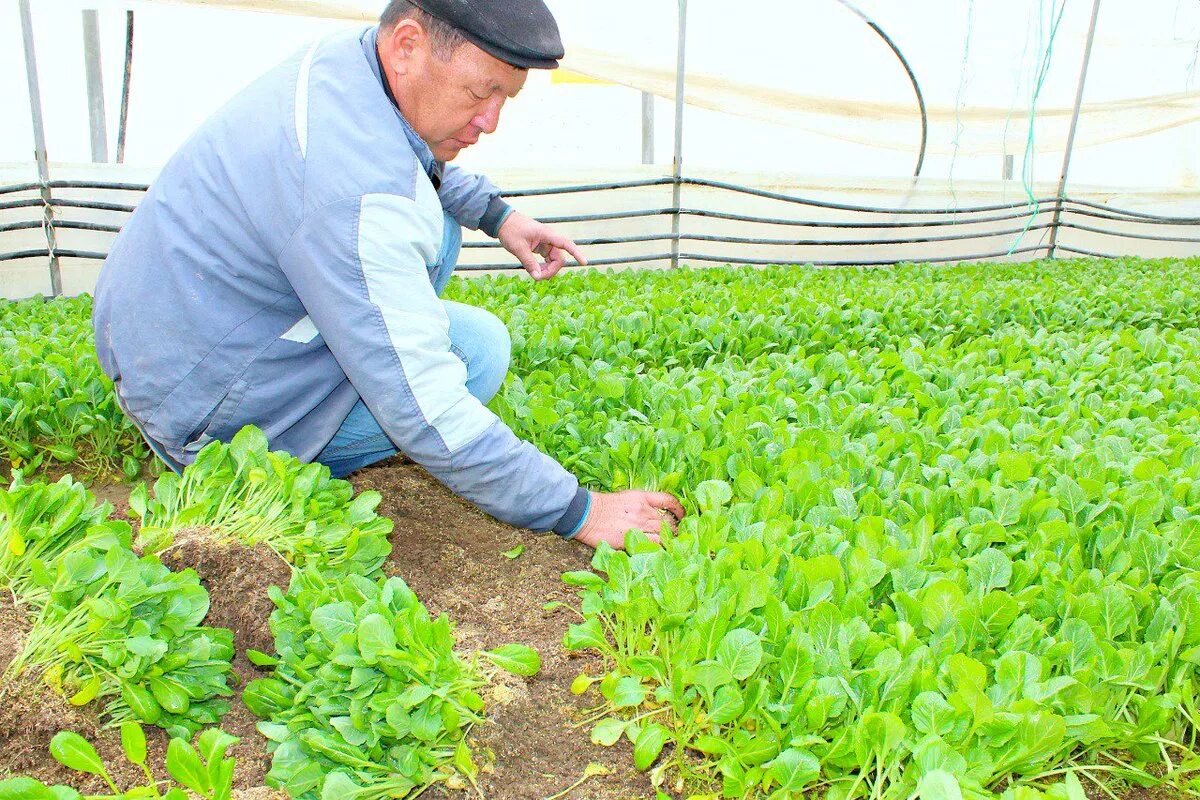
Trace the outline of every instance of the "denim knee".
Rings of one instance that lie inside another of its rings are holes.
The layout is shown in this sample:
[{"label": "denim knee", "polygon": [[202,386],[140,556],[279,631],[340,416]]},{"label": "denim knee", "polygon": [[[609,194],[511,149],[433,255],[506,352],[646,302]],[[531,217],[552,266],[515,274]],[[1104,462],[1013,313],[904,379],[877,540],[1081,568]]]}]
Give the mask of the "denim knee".
[{"label": "denim knee", "polygon": [[467,390],[485,404],[489,403],[504,384],[504,379],[509,373],[509,363],[512,359],[512,341],[508,329],[496,315],[480,308],[478,318],[473,320],[478,329],[475,351],[470,357],[467,367]]},{"label": "denim knee", "polygon": [[491,400],[502,386],[510,365],[512,345],[508,329],[500,319],[489,312],[484,311],[481,317],[483,334],[480,338],[484,351],[476,380],[477,390],[471,392],[485,404]]},{"label": "denim knee", "polygon": [[505,324],[492,313],[479,308],[447,300],[445,304],[450,321],[450,336],[453,350],[464,362],[467,368],[467,387],[471,394],[486,405],[499,390],[507,373],[511,357],[511,339]]}]

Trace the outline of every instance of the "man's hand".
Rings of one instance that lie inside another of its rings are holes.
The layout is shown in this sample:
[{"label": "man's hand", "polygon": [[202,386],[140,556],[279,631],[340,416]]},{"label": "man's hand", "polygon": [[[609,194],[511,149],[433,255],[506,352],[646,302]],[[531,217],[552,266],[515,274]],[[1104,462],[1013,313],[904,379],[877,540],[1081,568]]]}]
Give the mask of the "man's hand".
[{"label": "man's hand", "polygon": [[650,492],[633,490],[614,493],[591,492],[591,504],[583,525],[573,538],[595,548],[604,540],[616,549],[623,549],[625,534],[630,529],[639,529],[646,532],[650,540],[658,542],[662,524],[665,518],[674,530],[678,521],[687,514],[678,499],[668,492]]},{"label": "man's hand", "polygon": [[[587,263],[577,245],[572,240],[556,231],[551,227],[514,210],[505,220],[498,231],[498,238],[507,251],[520,260],[531,276],[538,280],[553,277],[564,265],[568,252],[583,266]],[[546,260],[539,260],[539,254]]]}]

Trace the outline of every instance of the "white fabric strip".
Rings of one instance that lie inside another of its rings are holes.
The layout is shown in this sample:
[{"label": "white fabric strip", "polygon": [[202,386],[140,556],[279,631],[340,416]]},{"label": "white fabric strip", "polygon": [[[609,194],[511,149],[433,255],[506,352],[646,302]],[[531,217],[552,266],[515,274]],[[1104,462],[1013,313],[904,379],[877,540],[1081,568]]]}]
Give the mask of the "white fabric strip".
[{"label": "white fabric strip", "polygon": [[398,195],[369,194],[362,198],[359,231],[359,257],[371,302],[381,309],[391,343],[400,360],[411,391],[424,418],[437,432],[452,453],[476,439],[497,417],[466,391],[466,365],[450,351],[449,320],[442,302],[435,294],[426,267],[434,262],[440,250],[445,219],[437,194],[418,164],[415,201]]},{"label": "white fabric strip", "polygon": [[316,50],[321,42],[317,42],[311,46],[301,63],[297,80],[295,102],[295,127],[302,158],[306,157],[308,133],[308,108],[310,71]]}]

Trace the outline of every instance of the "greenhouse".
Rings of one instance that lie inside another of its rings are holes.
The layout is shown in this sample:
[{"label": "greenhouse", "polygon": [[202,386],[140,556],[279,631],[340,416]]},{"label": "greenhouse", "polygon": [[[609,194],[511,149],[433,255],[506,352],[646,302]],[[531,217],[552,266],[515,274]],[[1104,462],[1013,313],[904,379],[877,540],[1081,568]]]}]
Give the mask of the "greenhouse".
[{"label": "greenhouse", "polygon": [[0,4],[0,99],[0,411],[0,798],[656,800],[1170,800],[1200,794],[1200,5],[1183,1],[1009,0],[663,2],[539,0],[6,0]]}]

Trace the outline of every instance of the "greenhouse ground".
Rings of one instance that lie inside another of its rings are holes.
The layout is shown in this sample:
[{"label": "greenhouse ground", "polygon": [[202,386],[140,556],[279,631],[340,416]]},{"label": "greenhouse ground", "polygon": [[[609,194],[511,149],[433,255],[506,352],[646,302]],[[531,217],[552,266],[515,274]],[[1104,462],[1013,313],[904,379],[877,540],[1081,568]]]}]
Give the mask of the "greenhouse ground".
[{"label": "greenhouse ground", "polygon": [[[363,574],[399,575],[432,615],[448,614],[456,653],[493,652],[517,642],[541,653],[539,672],[491,671],[479,688],[487,721],[468,730],[479,794],[489,798],[654,798],[651,774],[714,780],[728,798],[881,798],[1045,800],[1170,797],[1196,792],[1200,578],[1200,260],[845,270],[720,271],[568,276],[545,285],[507,279],[459,282],[456,298],[493,308],[509,325],[516,346],[512,376],[492,407],[513,427],[595,487],[655,486],[680,492],[692,514],[661,549],[631,535],[629,555],[511,529],[490,519],[401,457],[357,472],[348,486],[266,451],[266,438],[249,428],[184,473],[133,491],[110,476],[149,477],[147,452],[116,407],[92,353],[86,301],[0,305],[0,445],[28,480],[108,474],[90,486],[172,571],[196,569],[211,602],[204,625],[233,630],[232,708],[220,725],[238,737],[236,784],[245,799],[283,796],[263,788],[270,764],[308,800],[317,794],[281,746],[298,711],[306,737],[328,715],[280,682],[308,678],[299,660],[322,637],[354,652],[330,650],[352,692],[351,664],[375,664],[381,645],[362,609],[349,638],[328,604],[302,617],[303,640],[264,624],[274,608],[294,616],[316,570],[339,569],[343,588]],[[28,678],[7,684],[0,707],[0,771],[101,791],[45,754],[52,736],[68,728],[98,739],[106,762],[121,764],[116,731],[97,731],[96,706],[77,682],[80,710]],[[19,482],[0,498],[0,570],[14,596],[31,597],[50,579],[13,572],[58,523],[20,516],[36,495]],[[411,725],[390,712],[367,725],[341,716],[312,748]],[[0,664],[20,651],[29,618],[0,602]],[[93,585],[65,559],[54,563],[64,591]],[[459,789],[436,783],[421,796],[447,800],[475,792],[459,780]],[[167,735],[150,728],[151,764],[162,764]],[[327,789],[345,772],[315,761]],[[1172,789],[1145,789],[1165,772],[1174,771]]]}]

